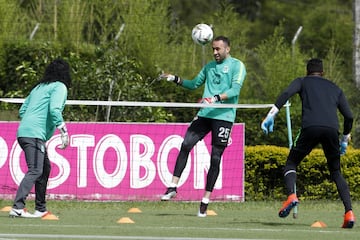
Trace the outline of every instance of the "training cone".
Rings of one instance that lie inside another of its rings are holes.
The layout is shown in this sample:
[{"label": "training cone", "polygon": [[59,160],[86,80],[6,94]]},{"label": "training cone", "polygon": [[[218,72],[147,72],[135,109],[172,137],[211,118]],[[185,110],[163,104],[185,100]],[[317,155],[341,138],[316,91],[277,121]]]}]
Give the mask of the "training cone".
[{"label": "training cone", "polygon": [[59,220],[59,219],[56,215],[49,213],[47,214],[40,219],[44,220]]},{"label": "training cone", "polygon": [[1,207],[0,211],[4,212],[8,212],[13,208],[10,206],[6,206],[2,208]]},{"label": "training cone", "polygon": [[136,223],[134,221],[127,217],[122,217],[124,218],[120,218],[117,222],[118,223],[124,224],[125,223]]},{"label": "training cone", "polygon": [[217,214],[215,211],[211,210],[207,210],[207,215],[210,216],[216,216]]},{"label": "training cone", "polygon": [[131,208],[127,211],[130,213],[141,213],[142,211],[138,208]]},{"label": "training cone", "polygon": [[317,221],[315,222],[310,226],[313,227],[320,228],[324,228],[328,226],[323,222],[321,221]]}]

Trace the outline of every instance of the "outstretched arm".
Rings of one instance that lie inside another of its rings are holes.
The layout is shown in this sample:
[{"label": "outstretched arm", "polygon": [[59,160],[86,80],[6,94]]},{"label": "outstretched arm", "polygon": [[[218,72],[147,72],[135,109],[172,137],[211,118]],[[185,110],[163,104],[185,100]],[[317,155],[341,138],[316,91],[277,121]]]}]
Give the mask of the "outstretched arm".
[{"label": "outstretched arm", "polygon": [[291,82],[291,83],[279,96],[276,101],[274,105],[268,113],[266,117],[262,122],[261,124],[261,128],[265,134],[268,134],[269,132],[273,132],[274,122],[275,117],[281,108],[287,101],[289,98],[297,93],[301,90],[301,84],[302,78],[298,78]]}]

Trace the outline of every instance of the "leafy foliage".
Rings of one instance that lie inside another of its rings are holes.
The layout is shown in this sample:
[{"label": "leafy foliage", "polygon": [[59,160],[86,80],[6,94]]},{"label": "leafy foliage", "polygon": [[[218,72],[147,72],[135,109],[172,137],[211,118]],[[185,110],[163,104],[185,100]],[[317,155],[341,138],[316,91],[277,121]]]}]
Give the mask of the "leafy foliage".
[{"label": "leafy foliage", "polygon": [[256,58],[257,64],[259,67],[258,71],[254,72],[254,78],[257,85],[250,88],[253,92],[252,95],[256,95],[259,100],[265,101],[268,99],[276,99],[277,95],[286,88],[290,81],[299,76],[303,76],[305,72],[304,64],[306,57],[297,51],[295,52],[290,44],[286,43],[283,34],[283,27],[279,26],[275,30],[274,34],[267,39],[265,39],[263,43],[258,46],[256,50],[257,53]]},{"label": "leafy foliage", "polygon": [[[250,146],[246,147],[245,152],[246,157],[245,162],[245,170],[246,174],[245,181],[245,191],[249,200],[282,199],[285,193],[285,185],[283,179],[283,171],[289,150],[288,148],[274,146],[268,145],[263,146]],[[329,199],[335,200],[339,198],[335,183],[331,181],[327,165],[326,159],[321,149],[314,149],[300,164],[297,169],[297,187],[298,195],[301,200],[310,199],[308,200]],[[342,156],[341,161],[342,172],[344,177],[347,181],[351,192],[352,198],[355,200],[360,198],[360,194],[358,184],[359,180],[360,167],[359,163],[360,151],[353,149],[348,149],[346,155]]]},{"label": "leafy foliage", "polygon": [[[231,40],[231,54],[244,62],[248,73],[241,92],[240,103],[273,103],[278,95],[292,79],[305,73],[305,61],[310,57],[321,57],[325,59],[326,76],[344,89],[353,108],[355,119],[355,134],[360,131],[357,122],[359,115],[359,94],[353,83],[350,60],[352,31],[351,0],[301,1],[280,1],[276,0],[240,1],[197,0],[191,2],[163,0],[120,0],[90,1],[80,0],[68,1],[34,0],[15,1],[1,0],[0,17],[0,97],[24,97],[41,75],[47,63],[52,59],[60,56],[70,61],[73,69],[73,87],[70,92],[70,99],[149,101],[184,102],[196,102],[200,96],[202,89],[191,91],[176,87],[166,82],[153,81],[161,71],[175,73],[183,78],[192,79],[205,63],[213,58],[210,44],[202,48],[191,41],[190,33],[192,28],[196,23],[205,22],[211,24],[216,35],[227,35]],[[68,121],[172,121],[180,122],[191,121],[198,109],[159,109],[151,108],[127,109],[93,106],[72,106],[66,109],[65,116]],[[239,109],[237,120],[246,123],[246,145],[268,144],[287,145],[287,133],[285,111],[281,111],[276,120],[275,133],[265,138],[259,127],[260,122],[266,114],[267,109]],[[294,135],[300,123],[301,115],[299,100],[296,96],[291,101],[291,112]],[[296,44],[292,46],[291,41],[297,29],[301,24],[304,28]],[[360,142],[354,133],[353,143],[356,147]],[[7,109],[11,106],[2,104],[0,109]],[[39,28],[34,32],[37,23]],[[33,38],[28,37],[34,33]]]}]

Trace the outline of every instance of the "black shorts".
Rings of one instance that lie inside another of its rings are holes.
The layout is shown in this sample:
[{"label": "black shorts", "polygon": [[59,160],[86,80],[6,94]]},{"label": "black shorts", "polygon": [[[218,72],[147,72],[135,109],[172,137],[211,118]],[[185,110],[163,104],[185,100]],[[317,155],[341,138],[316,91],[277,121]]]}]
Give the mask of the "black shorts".
[{"label": "black shorts", "polygon": [[192,122],[190,126],[189,127],[188,131],[192,132],[198,136],[200,140],[201,140],[205,137],[207,133],[211,132],[212,140],[212,145],[219,145],[226,146],[228,143],[230,136],[231,131],[233,124],[232,122],[220,120],[201,117],[196,117]]},{"label": "black shorts", "polygon": [[293,148],[298,151],[302,152],[306,155],[310,153],[312,149],[316,147],[316,145],[321,144],[324,152],[326,156],[335,156],[340,155],[339,148],[339,135],[337,130],[332,128],[318,126],[320,127],[309,127],[301,130],[295,140]]},{"label": "black shorts", "polygon": [[295,163],[296,167],[301,162],[303,158],[307,155],[319,144],[322,146],[327,162],[330,172],[335,171],[340,169],[340,162],[339,139],[339,134],[337,130],[333,128],[318,126],[320,127],[309,127],[301,130],[294,143],[289,155],[288,160]]}]

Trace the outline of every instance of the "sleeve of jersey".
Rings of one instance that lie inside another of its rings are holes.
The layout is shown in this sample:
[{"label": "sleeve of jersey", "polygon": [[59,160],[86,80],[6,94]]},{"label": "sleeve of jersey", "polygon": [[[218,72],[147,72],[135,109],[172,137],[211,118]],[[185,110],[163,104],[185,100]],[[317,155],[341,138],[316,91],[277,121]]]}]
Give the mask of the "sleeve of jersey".
[{"label": "sleeve of jersey", "polygon": [[52,119],[53,122],[55,126],[59,126],[60,124],[64,122],[62,114],[63,109],[64,109],[67,97],[67,90],[66,86],[62,83],[58,82],[58,84],[55,88],[50,100],[50,112]]},{"label": "sleeve of jersey", "polygon": [[352,129],[353,123],[353,116],[346,98],[342,91],[339,99],[339,103],[338,107],[340,112],[343,116],[344,117],[343,134],[346,135],[350,133]]},{"label": "sleeve of jersey", "polygon": [[275,105],[279,110],[285,104],[288,99],[297,93],[300,92],[301,88],[301,84],[302,78],[298,78],[296,79],[290,83],[290,85],[280,94],[275,103]]},{"label": "sleeve of jersey", "polygon": [[206,69],[205,71],[206,66],[205,66],[194,79],[190,80],[184,79],[183,78],[181,86],[185,88],[193,90],[193,89],[197,89],[199,87],[204,84],[206,76],[205,73]]},{"label": "sleeve of jersey", "polygon": [[20,119],[22,119],[25,113],[28,106],[30,96],[29,98],[29,96],[26,98],[25,99],[19,110],[19,115]]},{"label": "sleeve of jersey", "polygon": [[224,92],[227,96],[229,98],[231,98],[239,95],[240,91],[246,76],[246,69],[244,64],[240,61],[239,61],[233,66],[232,71],[233,71],[232,84],[231,88]]}]

